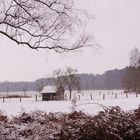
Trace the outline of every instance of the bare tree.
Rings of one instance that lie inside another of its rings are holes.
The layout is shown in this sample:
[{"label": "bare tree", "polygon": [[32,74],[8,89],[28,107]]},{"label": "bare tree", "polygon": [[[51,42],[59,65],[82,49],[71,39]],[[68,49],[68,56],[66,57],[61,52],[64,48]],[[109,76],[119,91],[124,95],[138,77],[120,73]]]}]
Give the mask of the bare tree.
[{"label": "bare tree", "polygon": [[134,81],[135,77],[134,74],[135,68],[130,66],[125,68],[127,69],[124,71],[126,71],[124,76],[123,79],[123,85],[126,89],[128,91],[134,91],[135,89],[134,83],[136,82],[134,82],[135,80]]},{"label": "bare tree", "polygon": [[70,93],[70,100],[72,96],[72,90],[76,89],[79,90],[80,88],[80,80],[78,76],[76,76],[77,70],[70,67],[67,67],[66,70],[65,79],[65,83],[68,88],[68,89]]},{"label": "bare tree", "polygon": [[73,0],[0,0],[0,34],[1,34],[7,37],[19,45],[21,45],[29,47],[33,49],[46,49],[53,50],[60,53],[67,51],[70,51],[89,46],[94,45],[90,42],[92,42],[91,36],[87,34],[79,34],[78,37],[74,35],[70,35],[71,31],[78,32],[76,33],[80,32],[78,30],[82,24],[80,24],[82,20],[80,20],[84,17],[80,18],[79,10],[75,10],[74,4]]},{"label": "bare tree", "polygon": [[136,68],[140,66],[140,51],[136,48],[134,48],[130,53],[130,66],[135,67]]},{"label": "bare tree", "polygon": [[136,48],[135,48],[131,51],[130,52],[130,66],[126,68],[126,72],[124,78],[124,85],[127,89],[127,90],[136,92],[139,91],[140,91],[140,53],[138,49]]},{"label": "bare tree", "polygon": [[138,90],[140,86],[140,51],[136,48],[134,48],[130,53],[130,65],[132,68],[133,80],[132,81],[133,87],[133,91],[138,91]]},{"label": "bare tree", "polygon": [[65,88],[64,77],[64,73],[61,69],[57,69],[59,70],[55,70],[53,73],[54,77],[54,82],[57,89],[59,89],[61,87]]},{"label": "bare tree", "polygon": [[46,85],[45,81],[44,81],[40,79],[41,80],[37,80],[35,83],[35,90],[39,92],[40,93],[43,89],[45,85],[46,87]]}]

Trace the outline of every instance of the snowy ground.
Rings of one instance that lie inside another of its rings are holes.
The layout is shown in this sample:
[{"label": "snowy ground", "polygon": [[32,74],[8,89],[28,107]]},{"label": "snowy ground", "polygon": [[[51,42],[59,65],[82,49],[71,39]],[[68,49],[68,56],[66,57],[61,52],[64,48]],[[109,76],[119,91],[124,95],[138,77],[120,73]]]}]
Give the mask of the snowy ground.
[{"label": "snowy ground", "polygon": [[[103,110],[102,106],[100,105],[111,106],[119,106],[125,111],[134,110],[132,109],[138,108],[138,107],[140,104],[140,96],[139,94],[136,98],[136,94],[126,94],[121,91],[113,90],[115,91],[83,91],[80,93],[73,92],[73,94],[72,98],[75,98],[77,107],[76,108],[77,110],[81,110],[88,113],[92,114],[96,114],[99,112],[97,111]],[[0,101],[0,110],[9,116],[14,116],[24,111],[28,112],[36,110],[42,110],[48,112],[70,112],[73,106],[72,101],[69,100],[65,101],[41,101],[41,97],[40,99],[39,97],[37,103],[35,100],[35,96],[32,96],[32,98],[25,98],[20,101],[19,98],[11,99],[5,99],[5,103],[1,97]],[[68,98],[68,93],[66,93],[65,97]],[[104,96],[104,100],[103,98]]]}]

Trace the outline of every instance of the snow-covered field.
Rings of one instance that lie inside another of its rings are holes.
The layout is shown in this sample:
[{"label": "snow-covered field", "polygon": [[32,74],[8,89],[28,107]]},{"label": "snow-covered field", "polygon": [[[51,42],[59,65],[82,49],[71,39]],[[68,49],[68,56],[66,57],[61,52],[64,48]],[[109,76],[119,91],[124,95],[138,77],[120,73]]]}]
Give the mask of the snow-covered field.
[{"label": "snow-covered field", "polygon": [[[127,111],[135,109],[140,105],[140,96],[139,94],[136,98],[136,94],[126,94],[121,90],[115,90],[113,91],[83,91],[80,93],[73,92],[72,98],[75,98],[76,100],[76,108],[77,110],[81,110],[87,113],[93,114],[93,115],[98,113],[99,111],[103,110],[102,105],[105,106],[119,106],[125,111]],[[14,98],[5,99],[5,103],[1,97],[0,101],[0,110],[9,116],[14,116],[24,111],[28,112],[36,110],[42,110],[48,112],[70,112],[72,109],[73,104],[71,100],[68,99],[69,95],[67,91],[64,97],[68,100],[62,101],[41,101],[41,99],[39,95],[38,96],[38,100],[36,103],[35,98],[36,93],[32,94],[30,93],[32,96],[32,98],[22,98],[20,103],[20,99],[18,98]],[[29,94],[28,92],[27,95]]]}]

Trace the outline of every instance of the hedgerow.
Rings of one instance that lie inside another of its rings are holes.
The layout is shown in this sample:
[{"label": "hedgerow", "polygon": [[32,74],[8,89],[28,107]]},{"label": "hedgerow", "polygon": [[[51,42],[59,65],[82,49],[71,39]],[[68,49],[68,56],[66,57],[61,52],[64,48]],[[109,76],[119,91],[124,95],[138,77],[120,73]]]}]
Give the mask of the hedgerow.
[{"label": "hedgerow", "polygon": [[93,116],[85,113],[81,111],[77,112],[78,111],[73,111],[70,113],[51,113],[47,114],[46,112],[40,111],[36,111],[29,113],[23,113],[18,116],[14,117],[10,119],[7,116],[0,112],[0,140],[140,140],[140,106],[136,109],[130,112],[125,112],[118,107],[114,107],[106,108],[97,115]]}]

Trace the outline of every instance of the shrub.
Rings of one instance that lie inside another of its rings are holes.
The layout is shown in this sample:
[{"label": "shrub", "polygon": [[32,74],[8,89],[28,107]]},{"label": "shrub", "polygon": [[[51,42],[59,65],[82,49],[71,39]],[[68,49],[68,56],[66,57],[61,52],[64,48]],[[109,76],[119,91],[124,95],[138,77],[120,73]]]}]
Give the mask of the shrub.
[{"label": "shrub", "polygon": [[105,108],[105,110],[100,112],[99,113],[98,115],[94,116],[89,115],[82,112],[73,111],[73,112],[67,114],[63,113],[52,113],[46,114],[45,112],[41,111],[37,111],[29,113],[23,113],[20,115],[11,119],[9,119],[4,115],[0,112],[0,139],[3,140],[139,140],[140,138],[140,105],[138,108],[133,111],[129,112],[125,112],[118,107]]}]

